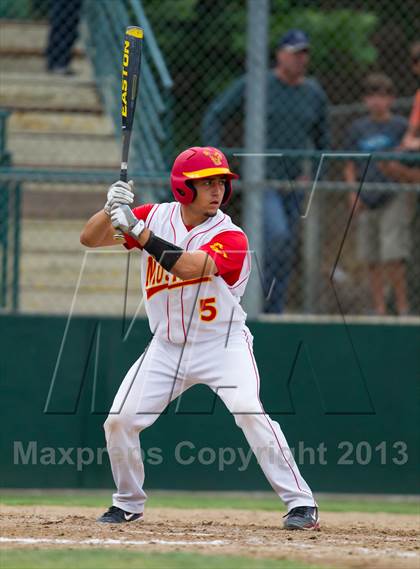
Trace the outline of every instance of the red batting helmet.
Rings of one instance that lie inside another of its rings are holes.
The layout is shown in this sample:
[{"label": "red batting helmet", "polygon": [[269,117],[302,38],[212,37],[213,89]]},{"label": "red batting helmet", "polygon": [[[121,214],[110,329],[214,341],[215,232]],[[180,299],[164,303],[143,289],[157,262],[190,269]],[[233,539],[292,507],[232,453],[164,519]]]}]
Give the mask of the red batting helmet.
[{"label": "red batting helmet", "polygon": [[230,197],[232,191],[231,180],[239,177],[230,171],[229,165],[227,159],[221,151],[212,147],[192,147],[179,154],[173,165],[171,173],[171,185],[173,194],[176,200],[182,204],[186,205],[191,203],[194,199],[196,195],[196,191],[193,185],[194,180],[206,178],[214,176],[221,175],[226,177],[225,191],[222,204],[227,203]]}]

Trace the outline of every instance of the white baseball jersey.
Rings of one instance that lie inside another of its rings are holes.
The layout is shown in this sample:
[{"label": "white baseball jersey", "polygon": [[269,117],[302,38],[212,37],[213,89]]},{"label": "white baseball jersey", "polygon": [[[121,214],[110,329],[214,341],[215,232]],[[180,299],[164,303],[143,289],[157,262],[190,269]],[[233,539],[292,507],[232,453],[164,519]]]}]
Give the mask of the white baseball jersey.
[{"label": "white baseball jersey", "polygon": [[[250,254],[246,252],[241,271],[236,282],[229,285],[221,275],[205,276],[188,280],[183,280],[165,271],[147,251],[142,251],[141,268],[141,282],[146,311],[151,329],[155,336],[164,338],[173,343],[183,343],[187,341],[200,341],[213,337],[235,332],[245,325],[246,314],[240,304],[240,299],[245,289],[251,269]],[[233,223],[230,217],[219,210],[215,216],[188,231],[181,217],[181,205],[177,202],[154,204],[146,219],[146,226],[158,236],[188,251],[197,250],[217,235],[227,231],[244,232]],[[214,243],[214,250],[221,255],[228,256],[230,252],[223,249],[221,244]]]},{"label": "white baseball jersey", "polygon": [[[312,493],[296,465],[280,426],[266,414],[259,397],[260,380],[252,349],[252,337],[245,324],[245,313],[239,303],[250,274],[250,257],[244,233],[221,211],[198,226],[189,230],[183,223],[180,203],[175,202],[156,205],[148,204],[132,210],[156,235],[189,251],[200,249],[206,250],[215,262],[220,274],[183,281],[168,273],[144,250],[141,254],[141,280],[147,314],[154,337],[146,349],[127,373],[118,391],[104,426],[113,474],[117,489],[113,497],[113,505],[131,513],[143,513],[146,496],[143,487],[145,475],[138,434],[154,423],[168,404],[194,385],[205,384],[220,398],[234,415],[270,484],[290,510],[295,507],[316,505]],[[137,240],[126,236],[126,248],[138,247]],[[243,245],[246,252],[239,255],[237,250]],[[116,447],[118,454],[112,452]]]}]

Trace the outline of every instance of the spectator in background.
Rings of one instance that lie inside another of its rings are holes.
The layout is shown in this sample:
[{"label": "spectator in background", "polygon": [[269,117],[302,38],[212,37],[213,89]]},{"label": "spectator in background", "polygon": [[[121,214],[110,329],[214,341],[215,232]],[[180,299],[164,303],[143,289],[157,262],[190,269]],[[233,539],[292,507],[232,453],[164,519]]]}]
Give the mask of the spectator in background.
[{"label": "spectator in background", "polygon": [[46,49],[47,71],[61,75],[70,75],[74,74],[70,67],[72,52],[72,48],[77,38],[77,31],[80,15],[82,0],[51,0],[50,9],[50,27],[48,40],[48,44]]},{"label": "spectator in background", "polygon": [[[310,45],[308,36],[302,30],[290,30],[281,38],[276,51],[276,65],[267,73],[266,130],[266,149],[308,149],[311,145],[318,149],[326,149],[329,145],[329,135],[327,121],[327,98],[325,92],[315,79],[305,77],[310,58]],[[298,224],[303,192],[298,190],[293,193],[269,188],[264,194],[265,266],[264,278],[267,291],[274,279],[274,284],[270,297],[266,302],[265,311],[272,313],[283,313],[290,274],[295,260]],[[203,140],[206,145],[220,146],[223,126],[232,115],[242,109],[246,92],[246,76],[238,79],[210,105],[203,119]],[[305,181],[302,160],[289,158],[269,157],[266,161],[266,174],[268,179],[277,180]]]},{"label": "spectator in background", "polygon": [[[403,139],[402,146],[404,149],[416,151],[420,151],[420,86],[418,85],[409,121],[409,127],[407,132]],[[420,80],[420,42],[415,42],[411,47],[410,52],[413,72],[419,82]]]},{"label": "spectator in background", "polygon": [[[416,193],[414,201],[414,213],[412,223],[413,245],[412,249],[411,270],[409,276],[409,287],[412,291],[412,298],[416,300],[416,304],[410,308],[417,313],[420,313],[419,288],[420,250],[420,193]],[[401,145],[401,150],[405,150],[418,153],[420,152],[420,88],[418,84],[410,117],[409,126]],[[381,164],[381,171],[386,175],[397,182],[404,183],[420,184],[420,162],[409,165],[408,162],[404,164],[394,161]],[[410,53],[413,73],[420,82],[420,42],[415,42],[411,47]]]},{"label": "spectator in background", "polygon": [[[406,270],[405,265],[410,253],[410,236],[409,227],[410,219],[406,192],[396,193],[377,191],[363,191],[363,186],[358,201],[355,193],[350,194],[350,207],[354,209],[358,224],[357,242],[359,259],[368,265],[371,290],[376,313],[383,316],[386,312],[385,291],[385,281],[389,281],[394,291],[397,310],[399,314],[407,314],[408,310],[406,287]],[[366,77],[365,86],[364,103],[368,111],[368,116],[355,121],[350,128],[347,135],[346,150],[368,153],[390,151],[399,146],[407,129],[407,122],[405,118],[391,113],[391,109],[394,99],[394,87],[392,82],[385,74],[373,74]],[[355,183],[361,179],[366,165],[365,161],[348,161],[345,166],[345,180],[350,183]],[[392,182],[381,170],[377,162],[370,161],[363,183],[387,183]]]},{"label": "spectator in background", "polygon": [[[414,99],[412,110],[410,116],[408,128],[402,141],[400,149],[415,152],[420,152],[420,87],[418,86]],[[397,181],[405,183],[413,183],[420,182],[420,164],[412,167],[393,161],[381,165],[381,170],[388,176]],[[420,42],[415,42],[411,47],[410,51],[413,73],[420,82]],[[417,197],[420,198],[420,193]]]}]

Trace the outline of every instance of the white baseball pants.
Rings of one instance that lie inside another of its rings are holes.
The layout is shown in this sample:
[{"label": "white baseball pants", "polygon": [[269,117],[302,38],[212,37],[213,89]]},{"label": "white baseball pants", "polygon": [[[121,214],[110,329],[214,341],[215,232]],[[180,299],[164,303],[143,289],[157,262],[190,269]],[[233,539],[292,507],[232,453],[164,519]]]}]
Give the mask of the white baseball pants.
[{"label": "white baseball pants", "polygon": [[265,475],[274,490],[287,506],[288,511],[297,506],[314,506],[315,502],[311,491],[298,469],[279,424],[271,419],[264,411],[259,396],[259,376],[252,349],[252,334],[245,328],[231,337],[225,347],[226,337],[183,345],[171,343],[161,338],[154,338],[148,348],[129,370],[116,395],[109,415],[104,426],[113,475],[117,490],[113,497],[113,505],[133,513],[143,512],[146,495],[143,489],[144,477],[144,467],[141,459],[139,433],[154,423],[169,403],[194,384],[204,383],[215,392],[234,416],[236,424],[241,428]]}]

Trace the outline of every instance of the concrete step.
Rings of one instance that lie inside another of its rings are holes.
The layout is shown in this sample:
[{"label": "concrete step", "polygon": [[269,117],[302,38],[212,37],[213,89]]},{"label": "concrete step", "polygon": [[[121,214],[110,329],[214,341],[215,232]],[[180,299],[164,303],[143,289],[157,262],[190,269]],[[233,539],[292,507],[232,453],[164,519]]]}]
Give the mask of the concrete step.
[{"label": "concrete step", "polygon": [[[108,188],[107,184],[94,185],[53,185],[49,184],[42,187],[38,184],[33,184],[34,189],[30,189],[31,184],[24,184],[22,215],[25,219],[41,220],[69,220],[74,219],[76,223],[84,224],[78,220],[86,220],[94,213],[102,209],[106,200],[106,195]],[[119,178],[117,170],[115,173],[115,179]]]},{"label": "concrete step", "polygon": [[[68,292],[54,289],[46,290],[36,290],[31,287],[21,287],[20,292],[20,311],[27,313],[60,314],[68,315],[71,309],[73,300],[73,292]],[[113,316],[122,317],[124,308],[123,299],[122,294],[113,292],[109,293],[85,292],[79,292],[72,314],[107,316]],[[144,307],[140,307],[138,311],[139,301],[139,296],[130,294],[127,298],[126,316],[133,316],[137,313],[139,317],[145,317],[145,312]]]},{"label": "concrete step", "polygon": [[14,166],[70,168],[71,167],[84,168],[109,168],[118,170],[120,157],[120,148],[114,136],[66,134],[34,133],[12,133],[8,137],[8,150],[12,153]]},{"label": "concrete step", "polygon": [[104,185],[100,183],[95,183],[83,184],[79,182],[71,183],[61,183],[57,182],[51,183],[42,183],[35,181],[33,182],[25,182],[24,185],[25,192],[29,194],[38,192],[47,193],[51,192],[63,194],[71,193],[75,194],[75,199],[79,198],[81,193],[83,195],[87,193],[98,194],[103,194],[104,189]]},{"label": "concrete step", "polygon": [[[122,248],[114,250],[91,250],[85,249],[81,252],[63,254],[59,252],[55,252],[48,255],[44,253],[27,251],[23,250],[21,258],[21,286],[33,287],[39,290],[43,290],[59,288],[68,292],[74,291],[81,272],[80,290],[86,292],[116,292],[124,290],[127,266],[127,252]],[[129,281],[134,286],[129,286],[130,289],[139,291],[139,266],[132,266],[130,261]]]},{"label": "concrete step", "polygon": [[[2,82],[10,84],[15,83],[19,85],[30,86],[34,84],[39,87],[43,87],[46,91],[50,91],[55,88],[67,89],[69,86],[73,89],[78,88],[90,88],[96,90],[96,85],[92,74],[87,78],[82,78],[77,75],[62,75],[48,72],[44,70],[37,71],[33,70],[29,70],[24,73],[22,73],[19,67],[13,70],[7,71],[0,66],[0,75]],[[1,89],[5,88],[4,84]]]},{"label": "concrete step", "polygon": [[[46,74],[45,65],[46,65],[45,58],[40,55],[27,55],[18,58],[15,56],[5,54],[0,51],[0,71],[6,73],[23,75],[27,73],[40,74]],[[87,80],[92,79],[92,68],[89,60],[85,58],[76,58],[72,60],[71,67],[75,72],[74,76],[65,77],[66,80],[78,79]],[[57,77],[55,75],[47,74],[51,78]]]},{"label": "concrete step", "polygon": [[57,109],[71,111],[83,110],[93,112],[100,112],[102,108],[94,83],[90,82],[84,82],[72,77],[55,77],[52,79],[47,73],[45,78],[38,79],[36,74],[29,77],[4,72],[0,73],[0,106],[11,109]]},{"label": "concrete step", "polygon": [[8,132],[11,133],[35,132],[40,133],[71,133],[105,135],[114,135],[114,127],[111,120],[108,116],[95,114],[87,115],[83,113],[73,113],[35,112],[22,110],[13,112],[8,121]]},{"label": "concrete step", "polygon": [[[103,208],[110,183],[79,184],[24,183],[22,187],[22,217],[26,220],[41,220],[45,221],[74,220],[75,224],[83,224],[91,215]],[[134,191],[139,191],[135,199],[134,206],[144,203],[145,186],[140,181]],[[119,168],[111,174],[115,182],[119,176]]]},{"label": "concrete step", "polygon": [[[15,20],[1,19],[0,47],[0,52],[10,53],[13,51],[17,53],[34,52],[39,52],[43,53],[47,44],[49,28],[49,24],[47,20],[30,21],[20,20]],[[76,54],[84,53],[83,47],[79,38],[74,47]]]},{"label": "concrete step", "polygon": [[[67,314],[71,307],[82,266],[83,272],[74,308],[75,314],[122,315],[125,292],[125,278],[127,267],[127,252],[121,247],[112,247],[101,249],[87,249],[80,244],[79,235],[85,221],[67,221],[33,220],[23,219],[21,244],[22,250],[20,261],[20,300],[21,310],[29,312],[41,312],[53,314]],[[131,254],[127,294],[127,314],[134,314],[141,300],[139,267],[137,254]],[[144,307],[139,312],[144,315]]]},{"label": "concrete step", "polygon": [[22,252],[40,253],[51,254],[58,251],[60,254],[76,253],[84,254],[84,248],[79,241],[80,233],[86,221],[85,220],[55,221],[42,219],[34,220],[23,219],[22,224],[21,244]]}]

